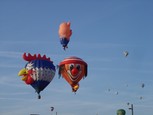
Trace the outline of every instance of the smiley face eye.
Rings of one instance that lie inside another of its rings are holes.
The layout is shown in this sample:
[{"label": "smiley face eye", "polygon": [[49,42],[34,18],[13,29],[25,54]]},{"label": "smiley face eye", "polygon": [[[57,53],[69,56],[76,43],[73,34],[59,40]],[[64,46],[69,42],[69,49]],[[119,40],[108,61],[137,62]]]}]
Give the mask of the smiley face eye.
[{"label": "smiley face eye", "polygon": [[77,65],[76,67],[79,71],[80,69],[80,65]]},{"label": "smiley face eye", "polygon": [[70,70],[71,70],[75,67],[74,66],[72,63],[70,66]]}]

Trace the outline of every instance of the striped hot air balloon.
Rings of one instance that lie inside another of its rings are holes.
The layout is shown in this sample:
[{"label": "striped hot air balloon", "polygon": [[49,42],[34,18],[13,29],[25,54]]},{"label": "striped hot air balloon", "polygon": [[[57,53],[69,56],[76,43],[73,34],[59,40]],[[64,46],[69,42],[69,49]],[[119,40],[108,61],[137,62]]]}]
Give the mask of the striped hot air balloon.
[{"label": "striped hot air balloon", "polygon": [[41,56],[40,54],[36,55],[36,54],[32,56],[32,55],[30,54],[29,53],[27,57],[25,52],[23,55],[23,59],[27,61],[28,61],[28,62],[23,69],[19,71],[18,76],[22,76],[22,80],[27,84],[32,86],[38,94],[38,98],[40,99],[41,98],[40,96],[40,92],[45,89],[52,80],[54,78],[55,72],[56,71],[52,61],[51,62],[50,58],[46,58],[46,56]]}]

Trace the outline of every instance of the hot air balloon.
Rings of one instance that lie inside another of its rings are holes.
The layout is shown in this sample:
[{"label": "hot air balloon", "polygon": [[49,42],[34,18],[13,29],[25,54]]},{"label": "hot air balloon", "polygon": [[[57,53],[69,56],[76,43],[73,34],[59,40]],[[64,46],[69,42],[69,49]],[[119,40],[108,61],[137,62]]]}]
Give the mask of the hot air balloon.
[{"label": "hot air balloon", "polygon": [[67,48],[69,47],[67,46],[70,40],[70,38],[72,34],[72,30],[70,28],[70,24],[72,23],[68,22],[64,22],[60,24],[58,33],[59,35],[61,45],[62,45],[64,50]]},{"label": "hot air balloon", "polygon": [[144,82],[143,84],[142,82],[141,87],[144,88],[145,86]]},{"label": "hot air balloon", "polygon": [[117,109],[117,115],[125,115],[126,113],[127,112],[123,109],[119,109],[118,111]]},{"label": "hot air balloon", "polygon": [[88,67],[87,63],[80,58],[73,56],[71,57],[65,58],[64,60],[60,62],[58,66],[59,66],[59,76],[63,75],[61,76],[70,84],[72,88],[72,92],[76,92],[79,88],[79,81],[83,78],[87,76],[87,65]]},{"label": "hot air balloon", "polygon": [[128,51],[124,51],[123,53],[126,58],[129,54]]},{"label": "hot air balloon", "polygon": [[51,107],[51,111],[55,110],[54,109],[54,107]]},{"label": "hot air balloon", "polygon": [[140,96],[140,100],[144,99],[142,98],[144,97]]},{"label": "hot air balloon", "polygon": [[23,59],[28,62],[23,69],[19,71],[18,76],[22,76],[22,80],[28,85],[31,85],[35,90],[38,94],[38,99],[40,99],[41,98],[40,93],[41,91],[45,89],[52,80],[54,77],[55,73],[56,69],[55,71],[55,66],[53,65],[53,61],[50,60],[50,58],[46,58],[46,55],[42,56],[39,53],[38,55],[34,54],[33,57],[29,52],[28,57],[25,52],[23,55]]},{"label": "hot air balloon", "polygon": [[114,93],[117,95],[120,93],[117,91]]}]

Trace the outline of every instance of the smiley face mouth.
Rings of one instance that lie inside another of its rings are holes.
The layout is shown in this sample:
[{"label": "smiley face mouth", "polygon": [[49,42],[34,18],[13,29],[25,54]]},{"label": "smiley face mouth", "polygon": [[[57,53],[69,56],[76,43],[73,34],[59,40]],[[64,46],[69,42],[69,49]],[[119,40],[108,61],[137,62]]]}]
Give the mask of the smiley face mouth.
[{"label": "smiley face mouth", "polygon": [[82,71],[79,71],[78,74],[74,75],[72,75],[70,70],[67,71],[69,78],[73,81],[77,81],[77,80],[79,77]]}]

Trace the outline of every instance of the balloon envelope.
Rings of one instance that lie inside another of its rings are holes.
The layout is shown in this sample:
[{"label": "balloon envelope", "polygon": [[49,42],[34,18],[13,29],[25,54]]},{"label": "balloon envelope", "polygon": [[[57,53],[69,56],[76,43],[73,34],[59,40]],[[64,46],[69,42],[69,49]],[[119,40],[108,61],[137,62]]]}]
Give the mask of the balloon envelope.
[{"label": "balloon envelope", "polygon": [[79,86],[79,82],[82,78],[87,76],[87,63],[80,58],[73,56],[74,57],[69,57],[64,59],[64,60],[59,63],[59,75],[63,75],[61,76],[71,85],[73,93],[74,92],[76,92],[78,90]]},{"label": "balloon envelope", "polygon": [[126,51],[124,52],[123,53],[126,58],[129,54],[128,51]]},{"label": "balloon envelope", "polygon": [[40,97],[39,93],[47,87],[48,85],[52,80],[54,78],[55,72],[56,71],[52,61],[50,61],[50,59],[45,56],[41,57],[40,53],[38,56],[34,55],[35,57],[32,58],[31,54],[30,54],[26,57],[24,53],[23,58],[27,61],[28,59],[28,63],[24,66],[26,67],[20,71],[18,75],[21,76],[23,76],[22,80],[26,82],[24,83],[31,85],[35,90],[37,92],[39,97],[37,98],[41,98]]},{"label": "balloon envelope", "polygon": [[143,89],[145,85],[143,82],[141,86]]},{"label": "balloon envelope", "polygon": [[72,30],[70,28],[71,23],[69,22],[64,22],[60,24],[58,34],[59,34],[60,42],[64,49],[64,51],[66,47],[67,48],[69,47],[67,46],[70,40],[70,38],[72,34]]}]

